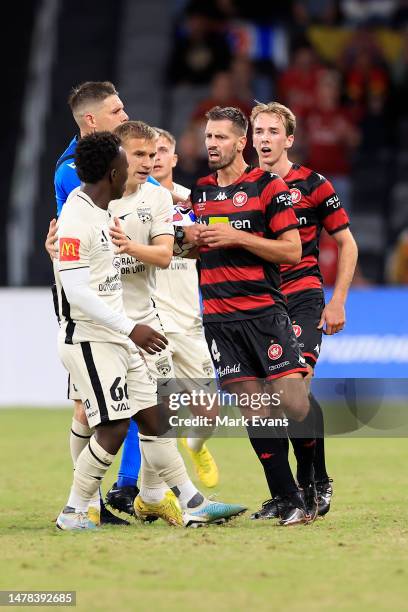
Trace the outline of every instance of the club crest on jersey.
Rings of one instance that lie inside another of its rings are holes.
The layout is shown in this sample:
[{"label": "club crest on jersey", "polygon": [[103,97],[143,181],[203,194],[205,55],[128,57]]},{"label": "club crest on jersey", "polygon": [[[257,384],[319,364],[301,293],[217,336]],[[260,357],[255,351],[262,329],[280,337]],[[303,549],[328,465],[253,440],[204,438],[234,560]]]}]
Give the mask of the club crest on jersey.
[{"label": "club crest on jersey", "polygon": [[235,193],[232,201],[234,206],[238,207],[242,207],[243,206],[247,203],[248,199],[248,198],[247,194],[243,191],[238,191],[240,192]]},{"label": "club crest on jersey", "polygon": [[296,338],[298,338],[302,333],[302,329],[300,325],[294,324],[293,326],[293,330],[295,334]]},{"label": "club crest on jersey", "polygon": [[171,368],[169,360],[167,357],[159,358],[156,362],[156,367],[160,375],[165,376],[169,374],[171,370]]},{"label": "club crest on jersey", "polygon": [[119,256],[115,256],[113,259],[112,263],[113,267],[119,270],[121,266],[121,257]]},{"label": "club crest on jersey", "polygon": [[150,221],[151,221],[152,217],[151,216],[151,212],[150,208],[146,207],[142,207],[144,208],[139,208],[137,209],[137,213],[139,218],[142,222],[144,224]]},{"label": "club crest on jersey", "polygon": [[212,363],[209,359],[208,361],[203,362],[202,367],[205,374],[208,378],[212,378],[214,376],[214,372],[213,368]]},{"label": "club crest on jersey", "polygon": [[294,204],[298,203],[301,199],[302,195],[299,189],[297,188],[291,188],[290,190],[292,202]]},{"label": "club crest on jersey", "polygon": [[280,358],[282,356],[283,352],[282,346],[280,344],[274,343],[276,344],[271,344],[271,345],[268,350],[268,357],[272,360],[276,360]]}]

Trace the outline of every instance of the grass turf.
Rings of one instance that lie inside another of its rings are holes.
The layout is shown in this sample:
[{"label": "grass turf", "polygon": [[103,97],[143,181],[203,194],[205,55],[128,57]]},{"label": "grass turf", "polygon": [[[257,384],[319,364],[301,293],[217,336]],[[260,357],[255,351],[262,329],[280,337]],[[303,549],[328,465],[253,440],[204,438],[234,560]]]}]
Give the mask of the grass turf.
[{"label": "grass turf", "polygon": [[[407,459],[408,448],[406,439],[329,439],[326,444],[330,473],[334,479],[335,494],[330,515],[309,526],[281,528],[270,522],[249,521],[248,514],[226,525],[194,530],[171,528],[159,521],[149,526],[136,523],[127,528],[106,527],[95,533],[63,533],[55,529],[53,521],[66,500],[71,482],[71,469],[67,433],[72,418],[69,410],[0,410],[1,445],[0,450],[0,590],[76,590],[78,610],[134,610],[143,607],[158,610],[247,610],[268,611],[279,607],[290,611],[341,610],[405,610],[408,593]],[[261,469],[247,439],[212,439],[210,446],[220,466],[221,480],[216,490],[219,499],[244,503],[253,512],[267,496]],[[117,463],[108,472],[104,488],[108,488],[115,479]],[[187,466],[192,474],[190,460],[186,457]]]}]

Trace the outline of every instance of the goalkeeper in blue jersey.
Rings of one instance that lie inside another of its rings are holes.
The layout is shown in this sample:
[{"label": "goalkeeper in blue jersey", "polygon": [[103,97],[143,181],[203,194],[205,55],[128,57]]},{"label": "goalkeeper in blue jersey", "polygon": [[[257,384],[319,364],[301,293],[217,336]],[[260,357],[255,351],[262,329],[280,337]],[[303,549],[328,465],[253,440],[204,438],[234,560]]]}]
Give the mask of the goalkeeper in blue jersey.
[{"label": "goalkeeper in blue jersey", "polygon": [[[68,102],[76,122],[80,130],[81,137],[96,131],[112,131],[120,124],[129,119],[123,105],[113,84],[105,80],[105,82],[86,82],[72,89]],[[54,180],[58,216],[71,191],[80,185],[74,162],[75,151],[79,136],[75,135],[57,162]],[[149,182],[159,185],[156,180],[150,177]]]}]

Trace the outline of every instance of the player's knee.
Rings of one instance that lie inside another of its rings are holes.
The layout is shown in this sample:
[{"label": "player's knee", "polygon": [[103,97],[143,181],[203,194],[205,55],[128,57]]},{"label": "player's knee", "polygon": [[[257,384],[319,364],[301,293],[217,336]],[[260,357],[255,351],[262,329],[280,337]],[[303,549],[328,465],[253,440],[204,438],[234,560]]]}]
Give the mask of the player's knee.
[{"label": "player's knee", "polygon": [[293,397],[290,403],[290,409],[287,409],[288,416],[293,419],[300,422],[305,419],[310,409],[310,402],[305,388],[305,393],[301,393]]},{"label": "player's knee", "polygon": [[96,427],[95,437],[98,443],[106,450],[112,454],[116,454],[123,442],[127,434],[130,421],[129,419],[122,419],[117,421],[111,421],[105,424]]},{"label": "player's knee", "polygon": [[118,439],[124,440],[127,434],[129,427],[130,419],[121,419],[121,420],[114,422],[113,423],[113,435]]},{"label": "player's knee", "polygon": [[88,425],[88,423],[83,404],[82,404],[81,400],[74,400],[74,418],[82,424],[84,425]]}]

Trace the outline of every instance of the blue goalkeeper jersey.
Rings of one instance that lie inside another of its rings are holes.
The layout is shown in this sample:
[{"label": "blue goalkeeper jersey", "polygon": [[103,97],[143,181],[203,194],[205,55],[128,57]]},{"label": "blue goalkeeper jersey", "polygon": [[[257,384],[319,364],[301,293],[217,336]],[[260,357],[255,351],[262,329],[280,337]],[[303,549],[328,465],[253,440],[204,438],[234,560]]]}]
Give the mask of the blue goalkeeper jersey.
[{"label": "blue goalkeeper jersey", "polygon": [[[63,206],[72,190],[80,186],[81,182],[77,174],[76,167],[74,161],[75,152],[78,140],[78,136],[75,136],[70,143],[67,148],[60,157],[57,162],[54,178],[55,193],[57,208],[57,216],[59,216]],[[152,177],[150,175],[147,180],[151,183],[157,185],[161,184]]]}]

